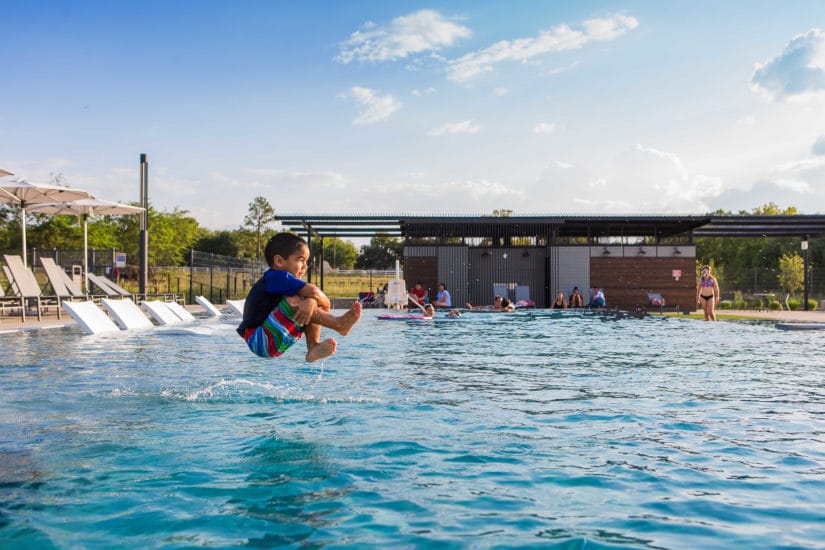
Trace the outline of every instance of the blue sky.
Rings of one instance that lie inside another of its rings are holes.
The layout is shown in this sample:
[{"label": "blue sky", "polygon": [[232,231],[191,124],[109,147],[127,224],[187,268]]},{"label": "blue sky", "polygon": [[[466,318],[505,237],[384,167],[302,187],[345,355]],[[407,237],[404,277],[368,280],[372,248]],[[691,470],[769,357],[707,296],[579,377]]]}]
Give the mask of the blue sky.
[{"label": "blue sky", "polygon": [[4,7],[4,40],[0,48],[0,167],[42,183],[59,173],[63,181],[108,200],[137,201],[140,153],[150,160],[150,201],[161,211],[181,207],[211,229],[239,227],[253,197],[264,195],[279,213],[488,214],[501,207],[522,214],[702,213],[718,209],[749,210],[770,201],[809,213],[825,213],[825,1],[439,2],[109,1],[30,1],[13,1]]}]

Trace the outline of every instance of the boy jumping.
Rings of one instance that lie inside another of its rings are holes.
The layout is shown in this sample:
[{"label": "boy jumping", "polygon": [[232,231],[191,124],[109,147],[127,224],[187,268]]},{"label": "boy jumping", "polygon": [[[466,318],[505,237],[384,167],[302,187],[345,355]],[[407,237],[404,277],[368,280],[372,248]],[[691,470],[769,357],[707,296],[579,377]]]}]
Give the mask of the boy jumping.
[{"label": "boy jumping", "polygon": [[307,347],[306,361],[312,362],[331,355],[336,351],[337,343],[332,337],[320,343],[320,331],[322,326],[332,329],[343,335],[347,334],[361,317],[361,303],[355,302],[347,313],[337,317],[330,313],[331,304],[327,296],[316,286],[301,280],[308,267],[309,249],[305,241],[295,234],[284,232],[272,237],[266,245],[264,254],[270,268],[252,287],[245,301],[243,319],[236,331],[244,338],[252,352],[264,358],[279,357],[306,333]]}]

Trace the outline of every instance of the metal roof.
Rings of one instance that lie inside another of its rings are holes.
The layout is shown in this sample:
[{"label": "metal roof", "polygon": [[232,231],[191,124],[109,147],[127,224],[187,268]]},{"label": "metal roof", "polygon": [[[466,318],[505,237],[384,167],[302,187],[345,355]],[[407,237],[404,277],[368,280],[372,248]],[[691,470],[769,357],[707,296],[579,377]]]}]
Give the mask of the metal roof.
[{"label": "metal roof", "polygon": [[694,231],[694,237],[733,237],[737,236],[746,237],[802,237],[806,235],[813,237],[825,237],[825,216],[821,215],[736,215],[724,216],[714,215],[708,224],[701,227]]},{"label": "metal roof", "polygon": [[480,216],[336,215],[287,214],[276,217],[288,229],[298,232],[314,231],[315,235],[345,237],[370,237],[380,233],[391,236],[413,238],[436,237],[499,237],[503,236],[520,237],[547,235],[567,237],[610,236],[647,236],[670,237],[688,232],[709,222],[709,216],[596,216],[542,215],[501,217]]},{"label": "metal roof", "polygon": [[300,233],[312,231],[315,236],[334,237],[370,237],[380,234],[396,237],[417,238],[436,237],[520,237],[537,236],[572,237],[649,237],[666,238],[691,233],[697,237],[819,236],[825,236],[825,216],[817,215],[635,215],[540,215],[497,217],[488,215],[430,216],[413,215],[285,214],[276,217],[286,228]]}]

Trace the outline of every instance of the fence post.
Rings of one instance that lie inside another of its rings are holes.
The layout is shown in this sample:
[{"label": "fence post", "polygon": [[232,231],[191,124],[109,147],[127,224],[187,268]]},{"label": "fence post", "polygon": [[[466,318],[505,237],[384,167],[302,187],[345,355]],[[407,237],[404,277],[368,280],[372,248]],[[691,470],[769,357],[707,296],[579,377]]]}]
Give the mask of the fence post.
[{"label": "fence post", "polygon": [[213,280],[214,276],[214,253],[210,253],[210,271],[209,269],[210,275],[210,301],[214,300],[213,294],[214,284]]},{"label": "fence post", "polygon": [[194,250],[190,248],[190,263],[189,286],[189,304],[193,303],[193,282],[194,260]]}]

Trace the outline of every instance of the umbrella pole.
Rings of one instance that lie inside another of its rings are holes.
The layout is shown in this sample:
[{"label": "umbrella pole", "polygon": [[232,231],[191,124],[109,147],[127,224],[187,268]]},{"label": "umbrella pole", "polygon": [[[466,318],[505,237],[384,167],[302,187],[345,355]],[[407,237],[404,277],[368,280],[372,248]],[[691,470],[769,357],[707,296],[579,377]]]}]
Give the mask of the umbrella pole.
[{"label": "umbrella pole", "polygon": [[87,218],[88,216],[84,214],[83,216],[83,233],[84,237],[83,248],[83,263],[84,279],[85,291],[88,296],[89,292],[88,271],[88,248],[87,225]]},{"label": "umbrella pole", "polygon": [[25,203],[21,202],[21,221],[22,243],[22,256],[24,267],[27,267],[27,254],[26,231],[26,214]]}]

